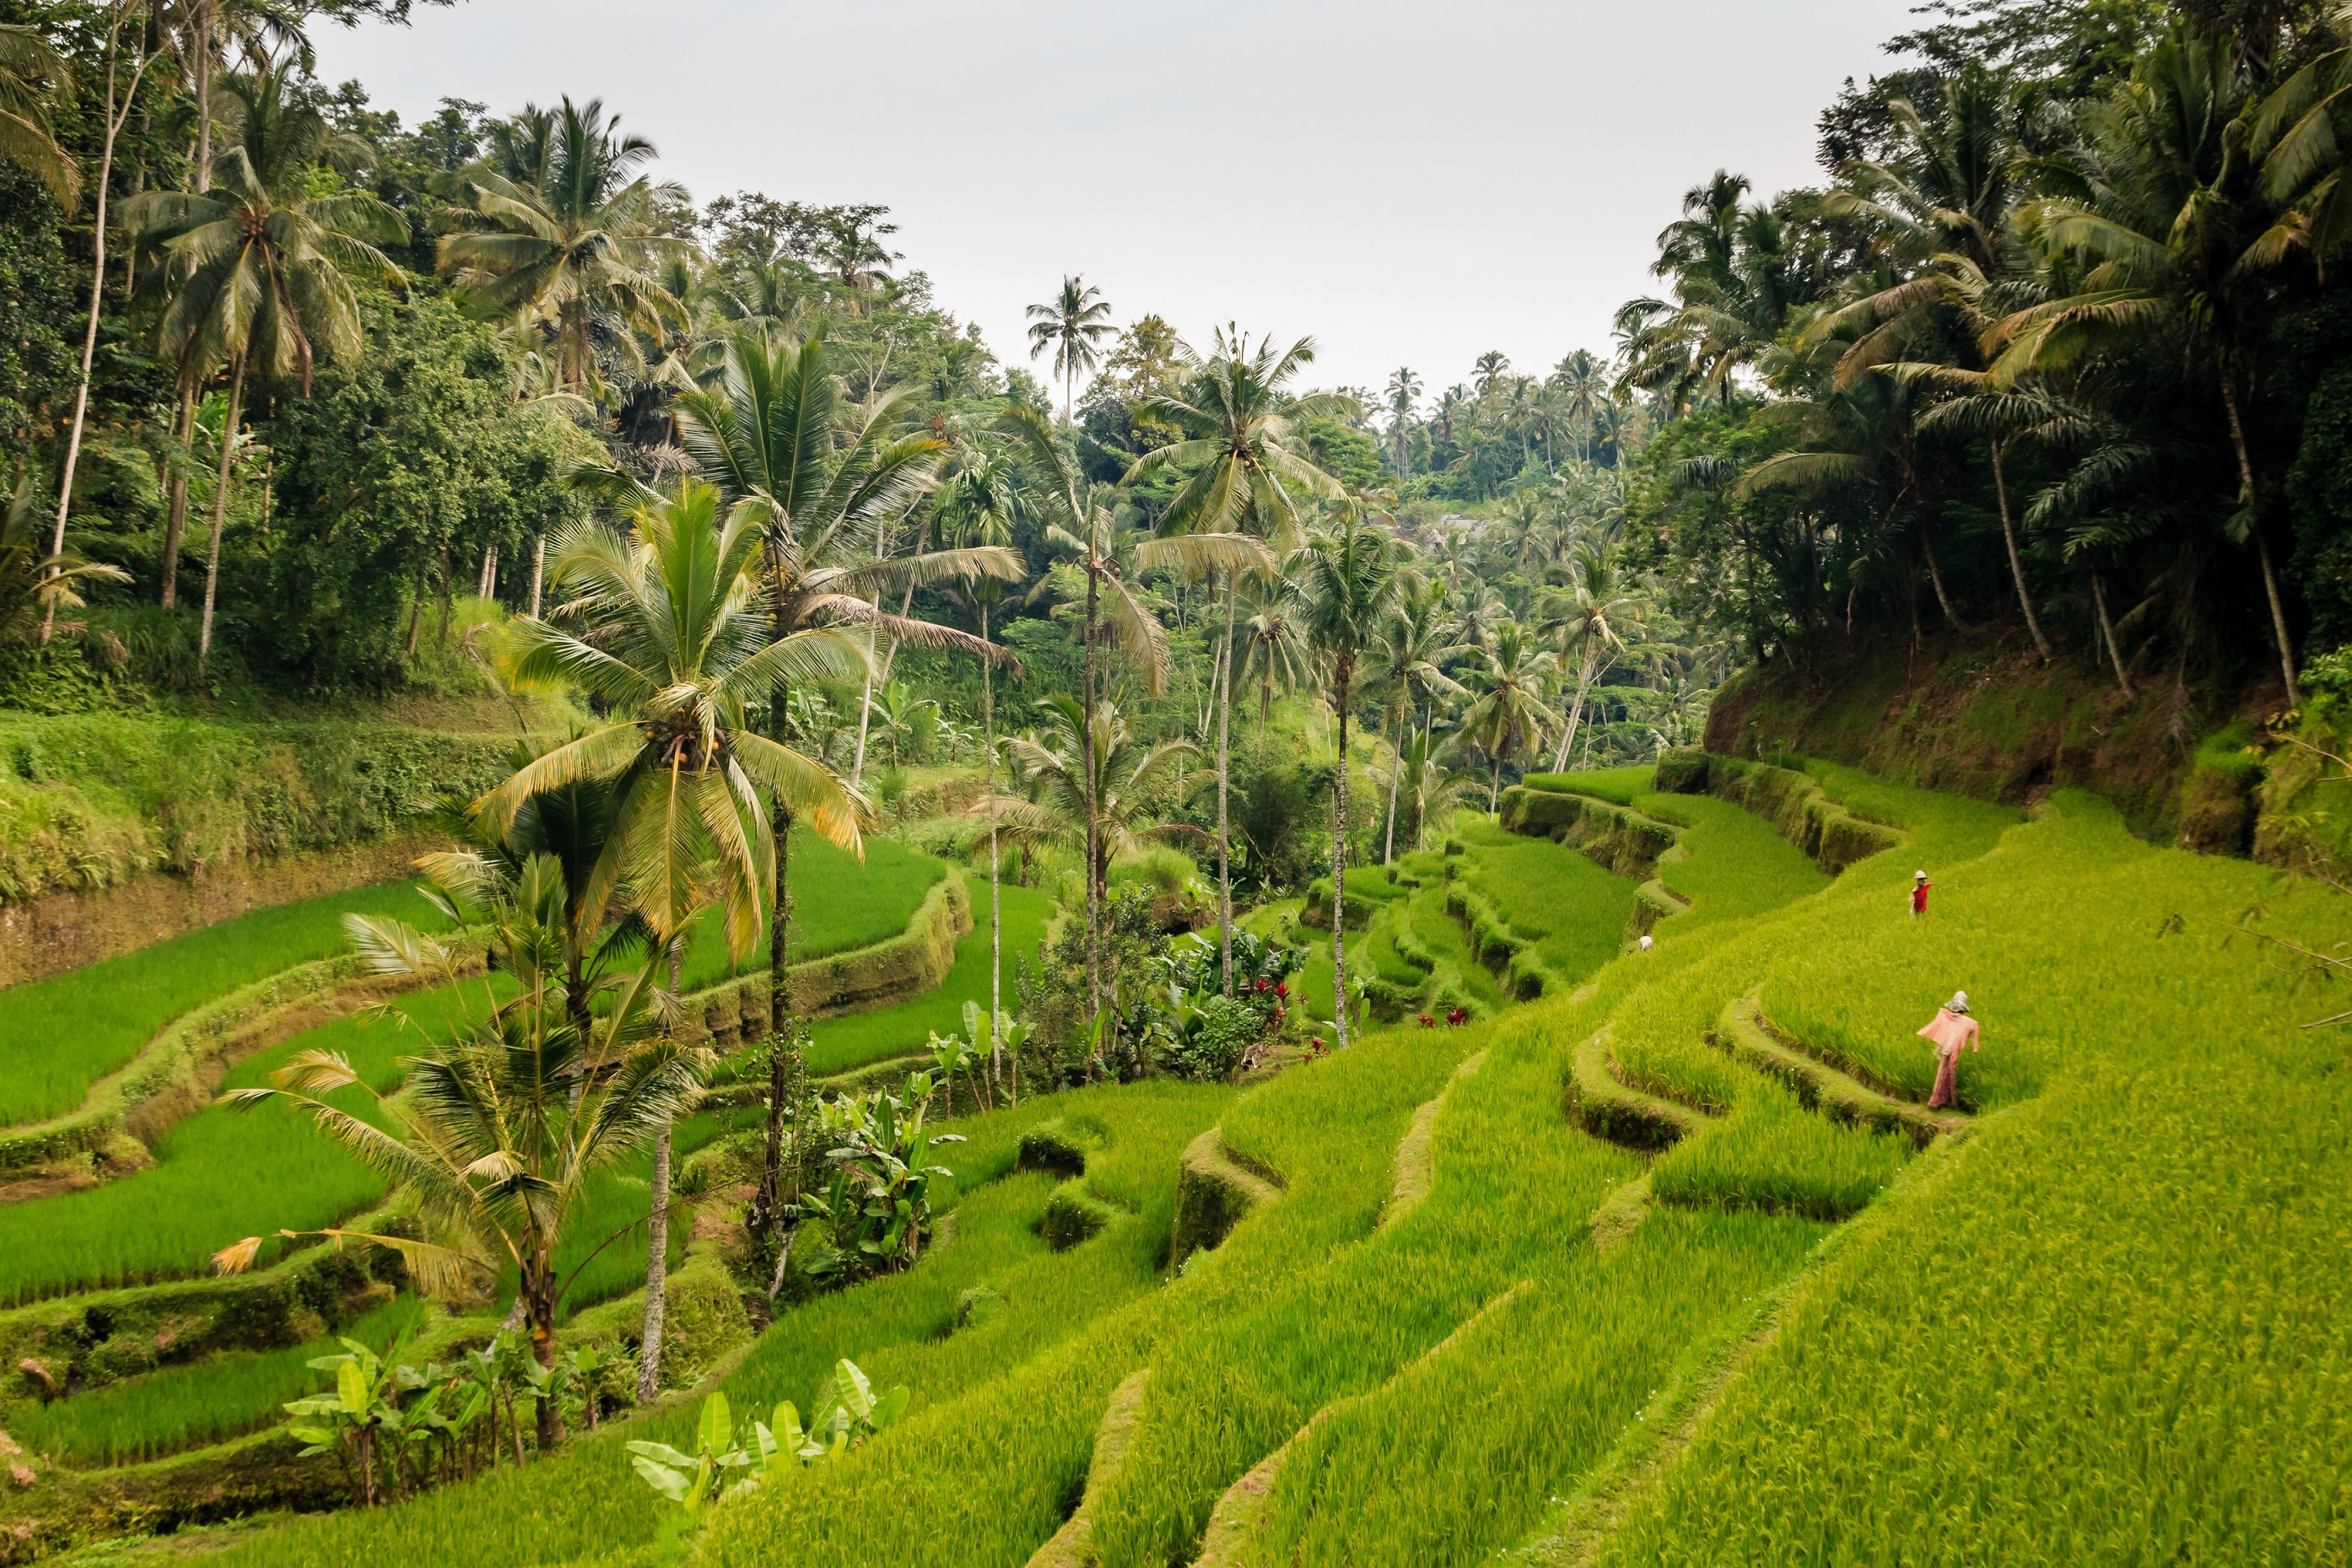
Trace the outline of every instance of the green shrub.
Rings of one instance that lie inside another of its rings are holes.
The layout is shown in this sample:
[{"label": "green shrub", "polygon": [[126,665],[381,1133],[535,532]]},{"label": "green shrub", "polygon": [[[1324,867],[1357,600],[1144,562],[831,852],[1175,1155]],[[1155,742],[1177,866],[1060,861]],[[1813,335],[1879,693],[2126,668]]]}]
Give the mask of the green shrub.
[{"label": "green shrub", "polygon": [[1094,1238],[1118,1215],[1115,1209],[1088,1194],[1081,1183],[1071,1182],[1055,1189],[1039,1221],[1039,1233],[1052,1251],[1065,1252]]},{"label": "green shrub", "polygon": [[1224,1079],[1238,1069],[1247,1051],[1263,1034],[1265,1015],[1259,1006],[1246,999],[1212,996],[1201,1004],[1196,1026],[1177,1038],[1168,1050],[1166,1065],[1180,1076],[1198,1082],[1213,1082]]}]

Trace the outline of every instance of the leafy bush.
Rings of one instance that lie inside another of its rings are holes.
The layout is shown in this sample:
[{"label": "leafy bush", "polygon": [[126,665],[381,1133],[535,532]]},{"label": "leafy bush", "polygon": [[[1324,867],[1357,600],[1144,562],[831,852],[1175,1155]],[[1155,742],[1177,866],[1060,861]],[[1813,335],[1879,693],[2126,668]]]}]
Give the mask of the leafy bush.
[{"label": "leafy bush", "polygon": [[1212,996],[1202,1003],[1192,1026],[1175,1036],[1163,1059],[1177,1074],[1201,1082],[1224,1079],[1239,1067],[1247,1051],[1264,1033],[1265,1015],[1253,1001]]}]

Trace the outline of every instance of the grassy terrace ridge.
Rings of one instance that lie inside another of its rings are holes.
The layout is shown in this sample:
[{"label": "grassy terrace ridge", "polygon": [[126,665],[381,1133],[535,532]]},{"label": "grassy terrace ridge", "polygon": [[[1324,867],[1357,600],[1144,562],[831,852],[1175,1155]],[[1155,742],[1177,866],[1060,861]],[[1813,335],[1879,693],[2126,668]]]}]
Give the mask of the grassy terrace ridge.
[{"label": "grassy terrace ridge", "polygon": [[0,1058],[9,1068],[0,1078],[0,1128],[59,1115],[79,1106],[93,1082],[132,1060],[154,1035],[175,1018],[204,1002],[298,965],[340,954],[348,946],[339,920],[345,914],[391,915],[429,927],[434,912],[414,893],[413,878],[259,910],[55,977],[0,989]]},{"label": "grassy terrace ridge", "polygon": [[[271,1105],[249,1113],[208,1105],[153,1135],[154,1165],[100,1186],[0,1206],[0,1303],[16,1304],[56,1295],[196,1274],[215,1249],[245,1236],[337,1223],[371,1207],[383,1195],[382,1181],[289,1108]],[[898,934],[945,866],[885,838],[871,841],[864,862],[821,841],[795,839],[795,880],[803,912],[824,914],[804,944],[815,958],[853,950]],[[302,1051],[339,1051],[378,1091],[393,1088],[403,1075],[400,1060],[421,1050],[478,997],[479,979],[401,997],[392,1006],[413,1028],[345,1015],[278,1040],[232,1066],[221,1087],[255,1085]],[[764,960],[757,953],[738,963],[725,951],[716,910],[705,916],[682,970],[682,986],[691,995]],[[278,954],[288,904],[212,928],[227,934],[203,952],[244,953],[238,932],[257,933],[255,964]],[[581,1303],[642,1283],[643,1255],[614,1248],[582,1282]],[[183,936],[92,967],[186,976]],[[47,1037],[70,1041],[79,1009],[106,1012],[103,994],[68,989],[47,1021]],[[406,883],[355,905],[429,914]],[[312,900],[311,918],[341,946],[343,899]],[[600,1213],[629,1201],[619,1187],[600,1195]],[[369,1103],[364,1094],[346,1090],[338,1103],[355,1112]],[[59,987],[70,975],[21,989]]]},{"label": "grassy terrace ridge", "polygon": [[[2033,817],[1814,766],[1821,789],[1858,816],[1904,825],[1903,845],[1827,878],[1764,821],[1722,800],[1625,789],[1635,810],[1679,824],[1683,854],[1658,868],[1691,907],[1583,983],[1463,1030],[1387,1029],[1244,1092],[1157,1081],[1046,1096],[962,1124],[956,1239],[908,1274],[793,1309],[723,1383],[739,1411],[808,1396],[835,1355],[916,1393],[907,1421],[877,1441],[724,1508],[694,1560],[726,1568],[803,1553],[940,1567],[1025,1563],[1086,1497],[1085,1551],[1109,1568],[1191,1561],[1237,1482],[1255,1492],[1217,1561],[1240,1564],[1471,1564],[1518,1547],[1539,1562],[2141,1561],[2333,1560],[2351,1513],[2335,1458],[2352,1436],[2352,1362],[2341,1281],[2352,1256],[2340,1045],[2297,1028],[2325,1006],[2210,919],[2261,904],[2269,928],[2319,940],[2344,920],[2344,896],[2252,865],[2147,848],[2097,800],[2061,792]],[[673,1404],[545,1462],[377,1512],[293,1521],[236,1539],[225,1563],[306,1568],[369,1558],[470,1568],[656,1563],[654,1508],[620,1481],[625,1436],[681,1440],[693,1411]],[[1162,1284],[1179,1151],[1211,1126],[1237,1160],[1282,1177],[1281,1189]],[[1975,998],[1987,1049],[1965,1063],[1966,1135],[1916,1138],[1856,1113],[1923,1101],[1933,1060],[1911,1031],[1958,985]],[[1093,1241],[1054,1254],[1034,1230],[1063,1178],[1013,1169],[1021,1134],[1056,1117],[1098,1131],[1080,1189],[1116,1218]],[[1568,1118],[1562,1094],[1593,1064],[1683,1112],[1682,1134],[1654,1163]],[[1087,1474],[1115,1393],[1147,1369],[1115,1475]],[[1912,921],[1902,894],[1918,863],[1939,883],[1929,916]],[[2097,963],[2078,962],[2085,919],[2099,921]]]}]

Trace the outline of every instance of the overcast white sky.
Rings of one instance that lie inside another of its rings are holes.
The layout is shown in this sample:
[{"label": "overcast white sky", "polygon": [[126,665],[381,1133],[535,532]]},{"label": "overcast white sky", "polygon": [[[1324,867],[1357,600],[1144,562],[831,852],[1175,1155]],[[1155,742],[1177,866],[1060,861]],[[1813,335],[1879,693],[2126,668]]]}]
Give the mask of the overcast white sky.
[{"label": "overcast white sky", "polygon": [[702,200],[746,188],[793,200],[888,204],[909,266],[928,270],[941,305],[979,324],[1000,357],[1024,358],[1023,307],[1048,298],[1069,271],[1103,289],[1121,322],[1157,310],[1201,346],[1217,323],[1320,340],[1317,383],[1379,386],[1399,364],[1414,367],[1433,391],[1467,378],[1475,355],[1499,348],[1521,369],[1545,369],[1578,345],[1605,354],[1615,306],[1651,287],[1645,268],[1683,192],[1721,165],[1749,173],[1760,193],[1814,180],[1813,120],[1844,78],[1885,68],[1879,43],[1909,25],[1908,0],[1454,0],[1451,3],[1194,0],[1181,6],[1122,0],[898,0],[888,5],[699,0],[464,0],[401,28],[320,29],[320,74],[331,82],[354,77],[411,124],[449,95],[509,111],[527,100],[599,97],[662,150],[662,170]]}]

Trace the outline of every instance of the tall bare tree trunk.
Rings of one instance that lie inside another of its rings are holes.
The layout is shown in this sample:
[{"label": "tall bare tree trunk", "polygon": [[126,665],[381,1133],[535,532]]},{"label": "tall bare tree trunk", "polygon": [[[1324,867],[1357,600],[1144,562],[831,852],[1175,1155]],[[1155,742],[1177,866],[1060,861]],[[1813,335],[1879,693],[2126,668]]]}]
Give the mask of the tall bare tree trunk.
[{"label": "tall bare tree trunk", "polygon": [[1098,835],[1097,759],[1093,733],[1097,683],[1096,653],[1099,570],[1097,538],[1090,524],[1088,538],[1087,588],[1083,647],[1083,712],[1078,742],[1083,752],[1086,822],[1085,847],[1086,908],[1090,1025],[1098,1019],[1103,1007],[1099,947],[1100,909],[1097,890],[1096,867]]},{"label": "tall bare tree trunk", "polygon": [[2099,627],[2110,655],[2120,689],[2127,700],[2135,698],[2137,694],[2126,671],[2109,612],[2101,576],[2095,570],[2092,575],[2092,586]]},{"label": "tall bare tree trunk", "polygon": [[546,538],[543,531],[538,538],[535,548],[530,595],[530,617],[535,620],[541,617]]},{"label": "tall bare tree trunk", "polygon": [[[636,1398],[638,1406],[651,1405],[657,1398],[666,1310],[666,1280],[673,1128],[667,1118],[656,1135],[650,1188],[647,1266]],[[681,988],[681,941],[673,937],[668,960],[670,990],[674,999]]]},{"label": "tall bare tree trunk", "polygon": [[[991,1026],[992,1072],[1001,1080],[1006,1076],[1003,1042],[1001,869],[994,796],[992,661],[984,653],[982,659],[983,680],[982,706],[984,759],[984,786],[989,810],[990,894],[991,905]],[[989,605],[983,599],[979,604],[981,636],[984,643],[989,641]],[[1017,1106],[1017,1059],[1012,1063],[1011,1102]]]},{"label": "tall bare tree trunk", "polygon": [[[106,51],[107,76],[102,150],[95,193],[92,278],[73,415],[59,484],[59,498],[50,555],[62,554],[80,447],[86,425],[88,403],[104,287],[110,183],[116,143],[152,56],[142,58],[121,98],[119,113],[115,96],[121,29],[131,9],[128,0],[121,0],[110,26]],[[53,635],[56,604],[53,598],[44,611],[40,640],[46,645]]]},{"label": "tall bare tree trunk", "polygon": [[2277,576],[2259,515],[2257,488],[2231,373],[2224,367],[2221,382],[2242,483],[2241,497],[2256,546],[2289,707],[2299,706],[2297,673]]},{"label": "tall bare tree trunk", "polygon": [[1339,656],[1335,671],[1338,724],[1338,766],[1335,782],[1335,836],[1333,852],[1333,900],[1335,1029],[1338,1048],[1344,1051],[1349,1046],[1349,1013],[1344,952],[1345,918],[1344,904],[1344,878],[1347,852],[1348,717],[1353,654],[1344,651]]},{"label": "tall bare tree trunk", "polygon": [[231,483],[236,424],[241,410],[241,397],[247,357],[241,351],[233,358],[231,382],[221,436],[221,455],[216,477],[200,631],[197,670],[200,678],[206,667],[212,638],[221,549]]},{"label": "tall bare tree trunk", "polygon": [[188,470],[193,461],[193,441],[196,396],[193,383],[184,379],[174,434],[182,451],[170,479],[166,538],[162,566],[161,606],[167,610],[174,607],[176,600],[176,580],[187,513],[188,495]]},{"label": "tall bare tree trunk", "polygon": [[2046,663],[2053,658],[2052,649],[2038,620],[2023,574],[2005,481],[2004,462],[2006,442],[1998,440],[1991,443],[1991,462],[2008,560],[2024,619],[2041,658]]},{"label": "tall bare tree trunk", "polygon": [[1217,849],[1220,892],[1220,941],[1223,996],[1230,1000],[1235,994],[1233,970],[1233,904],[1230,872],[1229,765],[1229,736],[1236,586],[1234,574],[1228,570],[1225,630],[1219,667],[1217,762]]},{"label": "tall bare tree trunk", "polygon": [[1958,617],[1947,590],[1929,531],[1924,524],[1919,528],[1923,554],[1928,567],[1930,578],[1938,602],[1948,621],[1956,631],[1966,633],[1970,628]]},{"label": "tall bare tree trunk", "polygon": [[1382,864],[1392,864],[1394,856],[1394,831],[1401,779],[1405,762],[1401,742],[1409,723],[1409,714],[1401,714],[1396,722],[1397,739],[1391,742],[1394,757],[1391,788],[1389,793]]}]

